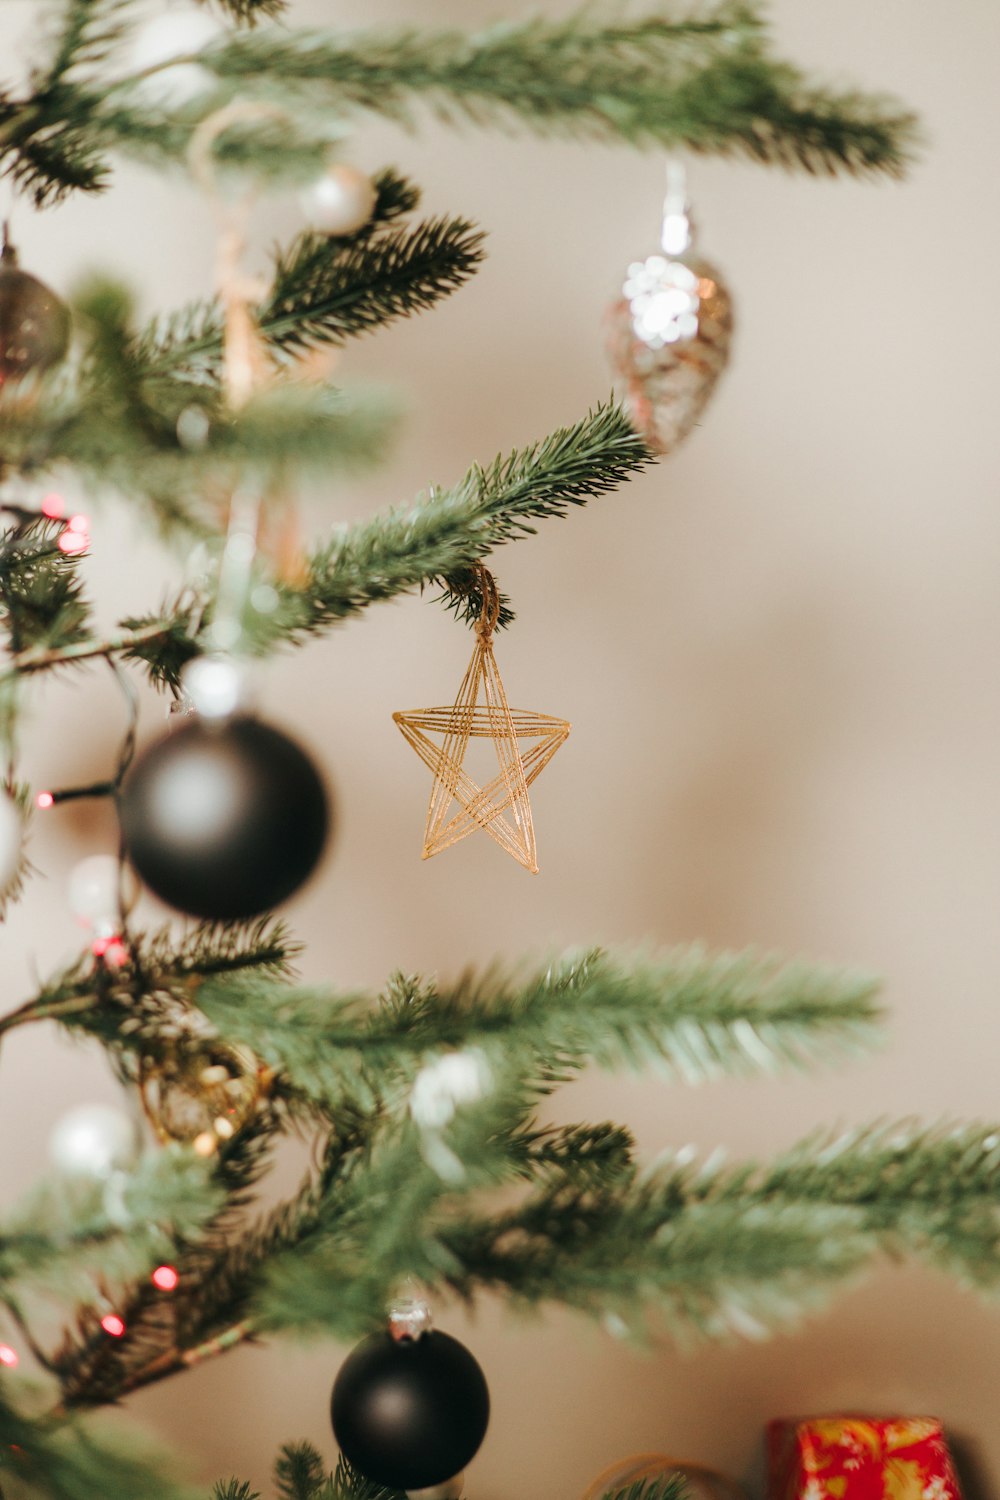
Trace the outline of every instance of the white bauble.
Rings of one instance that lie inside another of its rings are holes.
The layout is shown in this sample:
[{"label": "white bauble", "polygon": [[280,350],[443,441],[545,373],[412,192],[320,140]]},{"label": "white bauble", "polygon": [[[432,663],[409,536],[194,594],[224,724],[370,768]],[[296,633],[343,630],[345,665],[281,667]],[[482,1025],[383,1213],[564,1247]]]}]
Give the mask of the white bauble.
[{"label": "white bauble", "polygon": [[69,1176],[103,1179],[135,1165],[141,1149],[141,1136],[135,1121],[120,1109],[104,1104],[91,1104],[78,1107],[66,1113],[56,1124],[51,1134],[49,1144],[50,1157],[57,1169]]},{"label": "white bauble", "polygon": [[145,22],[134,33],[126,64],[127,73],[131,75],[157,69],[134,85],[144,105],[170,110],[178,109],[212,86],[213,76],[205,67],[189,61],[166,67],[172,58],[188,58],[199,53],[219,38],[226,28],[203,8],[185,3],[175,5]]},{"label": "white bauble", "polygon": [[195,711],[204,719],[221,720],[247,708],[252,700],[250,676],[247,664],[223,653],[209,653],[195,658],[184,667],[181,676],[182,687]]},{"label": "white bauble", "polygon": [[356,168],[344,163],[336,163],[300,192],[300,202],[304,213],[311,226],[320,232],[333,236],[350,234],[363,227],[370,220],[377,201],[377,191],[370,178]]},{"label": "white bauble", "polygon": [[101,935],[107,936],[117,931],[119,926],[120,906],[126,913],[132,909],[138,897],[139,887],[136,877],[128,866],[120,867],[117,859],[110,855],[92,855],[77,863],[70,873],[67,892],[70,909],[80,922]]},{"label": "white bauble", "polygon": [[20,811],[12,798],[5,791],[0,791],[0,897],[7,890],[16,874],[20,863],[23,840],[23,819]]}]

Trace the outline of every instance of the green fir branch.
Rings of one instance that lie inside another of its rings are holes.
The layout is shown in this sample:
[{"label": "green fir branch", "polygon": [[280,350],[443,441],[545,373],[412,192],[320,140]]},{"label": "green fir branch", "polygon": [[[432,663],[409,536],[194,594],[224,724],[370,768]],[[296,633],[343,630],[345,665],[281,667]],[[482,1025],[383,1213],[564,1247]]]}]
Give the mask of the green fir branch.
[{"label": "green fir branch", "polygon": [[213,1489],[213,1500],[261,1500],[260,1493],[252,1488],[248,1482],[239,1480],[234,1477],[224,1482],[218,1482]]},{"label": "green fir branch", "polygon": [[500,24],[478,33],[379,30],[342,38],[319,32],[277,33],[266,28],[212,50],[205,63],[223,83],[244,89],[267,84],[345,109],[373,111],[412,126],[414,101],[422,101],[447,125],[521,126],[542,135],[746,155],[754,160],[828,171],[901,171],[912,143],[914,116],[895,104],[873,96],[825,90],[810,83],[801,72],[769,54],[760,20],[748,6],[726,4],[693,18],[662,11],[633,21],[602,17],[589,6],[557,21],[538,18]]},{"label": "green fir branch", "polygon": [[275,1465],[276,1490],[279,1500],[315,1500],[317,1493],[327,1482],[327,1471],[320,1454],[309,1443],[302,1442],[283,1446]]},{"label": "green fir branch", "polygon": [[618,1489],[606,1491],[601,1500],[690,1500],[691,1488],[683,1472],[676,1470],[671,1470],[651,1478],[640,1479]]},{"label": "green fir branch", "polygon": [[75,69],[96,69],[105,63],[121,41],[126,31],[125,16],[129,0],[65,0],[61,22],[56,37],[52,59],[43,73],[32,80],[36,93],[43,100],[51,100],[58,97],[56,92]]},{"label": "green fir branch", "polygon": [[442,1051],[476,1047],[497,1065],[547,1085],[565,1079],[592,1061],[603,1067],[653,1067],[688,1084],[729,1073],[772,1072],[783,1066],[805,1067],[870,1042],[876,1016],[871,979],[744,954],[712,956],[695,947],[652,959],[599,952],[567,958],[524,980],[498,969],[429,990],[412,984],[404,999],[397,980],[385,1005],[374,1011],[368,998],[251,980],[205,980],[195,1001],[220,1034],[237,1038],[309,1096],[335,1101],[341,1093],[375,1098],[373,1080],[411,1081],[427,1056]]},{"label": "green fir branch", "polygon": [[279,608],[257,623],[260,641],[298,640],[378,603],[441,580],[455,579],[455,591],[467,592],[467,569],[497,546],[534,533],[538,520],[566,515],[572,508],[605,495],[655,461],[622,409],[610,402],[533,446],[498,458],[485,469],[477,465],[453,488],[432,490],[411,508],[393,510],[349,527],[312,556],[308,581],[302,590],[281,587]]},{"label": "green fir branch", "polygon": [[220,1194],[201,1160],[179,1147],[145,1157],[127,1176],[123,1173],[115,1181],[50,1179],[33,1192],[0,1226],[0,1287],[8,1298],[16,1287],[43,1288],[64,1298],[90,1298],[96,1273],[110,1281],[129,1280],[144,1273],[172,1248],[178,1237],[195,1240],[220,1207]]},{"label": "green fir branch", "polygon": [[160,1450],[153,1450],[133,1432],[126,1435],[77,1421],[37,1420],[17,1411],[0,1396],[0,1448],[4,1456],[0,1473],[5,1490],[9,1482],[16,1496],[36,1497],[40,1500],[93,1500],[97,1495],[113,1500],[200,1500],[200,1493],[172,1478],[172,1461]]},{"label": "green fir branch", "polygon": [[0,532],[0,627],[7,635],[11,652],[16,655],[27,650],[61,649],[85,639],[90,619],[80,574],[79,557],[62,552],[57,544],[64,527],[57,522],[41,517]]},{"label": "green fir branch", "polygon": [[[463,242],[464,221],[441,221],[441,243],[428,255],[427,224],[407,232],[399,231],[398,220],[417,206],[421,194],[412,182],[389,166],[372,177],[377,199],[369,222],[348,236],[302,235],[289,249],[275,251],[272,287],[267,303],[255,311],[259,328],[277,347],[293,336],[300,317],[310,329],[301,346],[338,341],[369,328],[377,308],[388,318],[423,308],[458,285],[474,268],[478,245]],[[135,358],[149,380],[176,380],[181,372],[202,383],[215,383],[222,338],[221,312],[216,301],[202,301],[151,323],[134,341]]]},{"label": "green fir branch", "polygon": [[[274,349],[294,359],[321,345],[341,345],[349,338],[372,332],[394,320],[425,311],[463,285],[482,260],[482,234],[464,219],[441,218],[342,243],[309,231],[276,257],[273,286],[266,303],[257,310],[258,327]],[[222,325],[216,306],[200,304],[149,331],[139,341],[136,358],[151,381],[179,371],[192,378],[211,378],[222,352]]]}]

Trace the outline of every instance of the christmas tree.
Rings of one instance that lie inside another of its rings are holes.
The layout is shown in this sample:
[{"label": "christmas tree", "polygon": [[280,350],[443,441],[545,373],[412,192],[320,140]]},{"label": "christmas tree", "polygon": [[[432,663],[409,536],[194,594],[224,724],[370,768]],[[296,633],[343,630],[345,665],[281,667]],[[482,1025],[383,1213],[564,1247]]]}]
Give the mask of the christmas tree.
[{"label": "christmas tree", "polygon": [[[882,1252],[905,1250],[988,1290],[995,1281],[998,1144],[991,1126],[940,1130],[897,1122],[811,1138],[769,1163],[731,1166],[675,1152],[643,1164],[624,1125],[549,1123],[549,1097],[588,1066],[656,1068],[682,1081],[810,1064],[865,1043],[878,1017],[871,979],[747,954],[582,952],[438,977],[390,971],[379,995],[296,981],[297,942],[271,908],[293,894],[316,862],[327,816],[321,779],[280,727],[280,677],[251,718],[243,663],[276,658],[380,602],[426,589],[492,654],[521,602],[494,591],[505,547],[648,469],[655,455],[614,400],[394,511],[347,523],[317,543],[300,536],[294,498],[301,487],[378,464],[394,422],[391,400],[332,378],[324,354],[458,292],[484,254],[479,228],[461,217],[418,218],[418,188],[394,167],[367,176],[343,165],[361,116],[524,128],[572,139],[721,154],[823,172],[899,173],[913,137],[909,114],[880,100],[816,87],[775,53],[757,14],[743,5],[630,18],[593,11],[458,34],[413,29],[340,35],[290,28],[280,6],[243,0],[153,23],[138,5],[71,3],[38,47],[29,83],[4,94],[0,137],[5,173],[39,209],[101,190],[120,156],[194,173],[221,223],[219,297],[147,320],[113,278],[92,279],[75,294],[72,350],[63,308],[7,254],[0,315],[4,342],[2,613],[9,655],[3,670],[5,917],[14,933],[39,820],[94,796],[120,812],[128,856],[155,892],[198,923],[133,916],[125,858],[80,869],[71,901],[90,929],[76,960],[47,974],[0,1025],[3,1035],[45,1020],[103,1048],[149,1125],[140,1146],[129,1114],[67,1116],[53,1141],[57,1170],[6,1218],[2,1290],[10,1329],[0,1407],[4,1494],[174,1496],[184,1491],[128,1437],[93,1428],[92,1412],[249,1342],[313,1331],[349,1342],[379,1326],[412,1277],[443,1303],[495,1293],[525,1307],[556,1301],[639,1335],[651,1317],[679,1335],[756,1335],[792,1320]],[[560,736],[547,716],[511,716],[481,653],[491,712],[407,717],[416,749],[444,725],[450,754],[430,762],[439,796],[427,843],[509,828],[506,851],[534,865],[526,789],[543,762],[520,757],[521,728]],[[61,487],[138,509],[188,565],[184,583],[105,629],[87,591],[88,522],[61,498]],[[111,668],[126,725],[114,763],[82,784],[67,745],[65,781],[39,786],[19,747],[44,682],[95,662]],[[290,1446],[279,1461],[279,1491],[292,1498],[422,1489],[452,1475],[424,1472],[426,1430],[407,1475],[342,1468],[331,1482],[313,1450]],[[278,248],[266,276],[249,275],[241,255],[242,194],[300,182],[313,226]],[[300,1185],[268,1196],[269,1168],[288,1137],[310,1143]],[[497,740],[500,776],[490,801],[462,758],[470,737]],[[180,710],[166,735],[145,714],[136,756],[135,685],[144,681]],[[222,798],[236,799],[228,828],[198,845]],[[161,813],[158,797],[179,757],[189,779]],[[219,1487],[232,1500],[251,1492],[237,1480]]]}]

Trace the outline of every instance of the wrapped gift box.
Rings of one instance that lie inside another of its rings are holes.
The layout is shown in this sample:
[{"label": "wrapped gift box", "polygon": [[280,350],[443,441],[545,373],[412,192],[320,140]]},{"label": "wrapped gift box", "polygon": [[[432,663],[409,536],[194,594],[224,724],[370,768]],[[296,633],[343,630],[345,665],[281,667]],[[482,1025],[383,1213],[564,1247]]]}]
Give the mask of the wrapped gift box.
[{"label": "wrapped gift box", "polygon": [[854,1417],[828,1417],[805,1420],[778,1419],[768,1424],[769,1500],[961,1500],[961,1494],[941,1423],[934,1418],[904,1418],[885,1420]]}]

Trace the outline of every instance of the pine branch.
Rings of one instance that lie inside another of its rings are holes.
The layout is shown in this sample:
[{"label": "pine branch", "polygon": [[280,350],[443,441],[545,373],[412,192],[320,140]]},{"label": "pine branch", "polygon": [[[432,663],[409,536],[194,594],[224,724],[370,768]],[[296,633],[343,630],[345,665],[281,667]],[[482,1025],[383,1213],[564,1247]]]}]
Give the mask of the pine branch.
[{"label": "pine branch", "polygon": [[115,1500],[200,1500],[197,1493],[171,1478],[172,1464],[162,1451],[151,1451],[131,1433],[126,1437],[77,1422],[34,1420],[15,1410],[0,1397],[0,1446],[4,1454],[4,1485],[10,1480],[17,1493],[52,1500],[93,1500],[97,1495]]},{"label": "pine branch", "polygon": [[[465,283],[482,259],[482,235],[466,220],[441,218],[343,246],[323,234],[305,233],[277,258],[272,293],[256,315],[263,336],[286,357],[296,358],[321,345],[342,345],[348,338],[375,331],[395,319],[425,311]],[[141,340],[136,355],[151,380],[175,371],[192,376],[212,372],[221,354],[221,320],[215,307],[202,305],[188,310],[160,329],[155,328]]]},{"label": "pine branch", "polygon": [[600,953],[568,958],[521,982],[500,970],[468,976],[449,988],[392,990],[388,1003],[374,1011],[368,998],[278,985],[259,980],[205,980],[194,1000],[221,1035],[236,1037],[307,1095],[335,1104],[340,1095],[373,1099],[377,1085],[410,1083],[428,1055],[444,1049],[479,1048],[491,1062],[545,1085],[564,1080],[591,1061],[608,1068],[653,1066],[688,1083],[728,1073],[772,1072],[781,1066],[806,1066],[864,1043],[876,1018],[871,980],[745,954],[710,956],[695,947],[652,960]]},{"label": "pine branch", "polygon": [[409,509],[391,511],[350,527],[312,557],[307,585],[302,590],[279,589],[280,606],[257,625],[261,650],[280,640],[299,640],[380,601],[391,599],[437,580],[455,580],[454,589],[466,597],[468,568],[498,545],[534,533],[536,520],[558,516],[609,492],[654,461],[622,409],[612,404],[599,407],[572,427],[560,429],[540,443],[495,460],[487,469],[475,465],[459,484],[447,490],[432,490]]},{"label": "pine branch", "polygon": [[85,638],[89,612],[79,574],[79,558],[59,550],[58,539],[63,530],[61,524],[42,517],[0,531],[0,627],[6,631],[13,654],[74,646]]},{"label": "pine branch", "polygon": [[797,70],[768,54],[760,21],[748,6],[725,4],[692,19],[661,12],[633,21],[595,19],[591,6],[558,21],[535,19],[501,25],[479,33],[408,31],[359,33],[347,40],[317,32],[278,34],[266,29],[213,50],[205,62],[222,82],[245,89],[269,83],[347,108],[372,111],[411,125],[413,98],[422,99],[446,124],[521,125],[540,134],[747,155],[755,160],[827,170],[900,172],[912,141],[913,115],[876,97],[817,89]]},{"label": "pine branch", "polygon": [[690,1500],[691,1488],[683,1473],[673,1470],[652,1478],[638,1480],[617,1490],[605,1492],[601,1500]]},{"label": "pine branch", "polygon": [[172,1248],[177,1237],[195,1240],[209,1219],[219,1212],[220,1196],[200,1160],[178,1147],[143,1159],[127,1178],[123,1174],[113,1185],[103,1181],[51,1180],[42,1185],[0,1227],[0,1284],[6,1297],[12,1296],[14,1286],[42,1287],[65,1298],[91,1298],[96,1273],[110,1281],[128,1280],[144,1273]]},{"label": "pine branch", "polygon": [[[904,1123],[822,1140],[810,1138],[770,1166],[672,1163],[637,1177],[628,1174],[599,1188],[558,1180],[497,1215],[458,1214],[445,1198],[423,1202],[406,1250],[412,1270],[465,1298],[498,1291],[524,1307],[553,1300],[611,1321],[621,1333],[640,1334],[653,1318],[679,1337],[762,1337],[822,1303],[840,1283],[854,1277],[879,1252],[923,1258],[994,1297],[1000,1289],[1000,1134],[995,1126],[934,1131]],[[275,1259],[261,1306],[262,1317],[277,1326],[325,1326],[343,1335],[348,1300],[358,1293],[339,1278],[369,1276],[363,1240],[333,1235],[300,1248],[293,1261]],[[411,1193],[420,1168],[414,1164],[407,1179]],[[396,1221],[393,1233],[407,1244],[405,1228]]]},{"label": "pine branch", "polygon": [[314,1500],[317,1493],[326,1482],[327,1478],[326,1468],[320,1455],[309,1443],[301,1443],[284,1445],[275,1466],[275,1473],[277,1493],[281,1500]]},{"label": "pine branch", "polygon": [[[374,178],[378,197],[371,221],[350,236],[334,237],[307,232],[276,256],[271,293],[256,313],[259,328],[275,349],[293,358],[321,344],[342,344],[347,338],[369,332],[395,319],[428,309],[463,284],[482,260],[482,235],[464,219],[440,218],[409,227],[395,224],[419,200],[415,187],[390,168]],[[199,381],[215,381],[221,348],[221,316],[216,303],[199,303],[150,326],[135,340],[135,359],[150,381],[184,374]]]},{"label": "pine branch", "polygon": [[124,15],[129,0],[65,0],[62,19],[52,59],[44,74],[33,80],[36,92],[43,99],[52,99],[74,69],[94,69],[104,64],[121,40],[125,32]]},{"label": "pine branch", "polygon": [[249,1483],[232,1478],[227,1482],[218,1482],[213,1491],[213,1500],[261,1500],[259,1492],[253,1490]]}]

